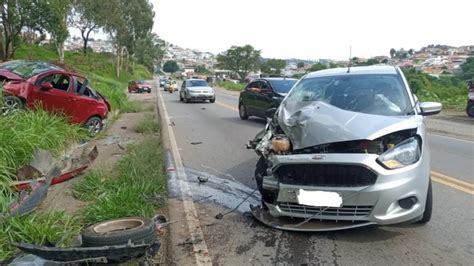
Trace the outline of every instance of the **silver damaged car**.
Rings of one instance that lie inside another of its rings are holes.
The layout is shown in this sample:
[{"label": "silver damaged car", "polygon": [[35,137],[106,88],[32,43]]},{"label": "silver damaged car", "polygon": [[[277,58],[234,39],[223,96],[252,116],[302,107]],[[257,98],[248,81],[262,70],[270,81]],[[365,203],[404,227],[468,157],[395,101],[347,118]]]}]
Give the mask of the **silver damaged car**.
[{"label": "silver damaged car", "polygon": [[267,110],[269,120],[264,130],[251,141],[249,147],[254,149],[260,157],[256,167],[255,177],[262,199],[262,206],[251,206],[253,215],[264,224],[281,229],[299,231],[321,231],[345,229],[371,225],[385,225],[412,222],[426,223],[430,220],[432,211],[432,191],[430,177],[430,154],[423,117],[441,112],[441,103],[419,102],[410,89],[402,72],[398,67],[386,66],[370,66],[365,67],[337,68],[310,73],[297,82],[278,108]]}]

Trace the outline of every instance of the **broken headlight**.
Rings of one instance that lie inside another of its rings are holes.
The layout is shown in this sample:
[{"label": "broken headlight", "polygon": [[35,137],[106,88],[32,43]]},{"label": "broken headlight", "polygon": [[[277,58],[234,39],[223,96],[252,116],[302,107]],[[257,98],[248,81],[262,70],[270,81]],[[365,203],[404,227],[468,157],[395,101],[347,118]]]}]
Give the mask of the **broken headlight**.
[{"label": "broken headlight", "polygon": [[421,155],[420,140],[416,137],[411,137],[411,138],[404,140],[394,147],[388,150],[377,158],[378,163],[379,163],[386,168],[391,169],[398,169],[416,163],[419,159]]}]

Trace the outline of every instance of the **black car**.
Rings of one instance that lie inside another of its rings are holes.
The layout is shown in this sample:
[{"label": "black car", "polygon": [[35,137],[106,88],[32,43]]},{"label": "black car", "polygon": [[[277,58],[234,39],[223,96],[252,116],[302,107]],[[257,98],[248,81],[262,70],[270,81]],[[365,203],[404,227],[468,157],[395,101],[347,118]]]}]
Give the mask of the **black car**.
[{"label": "black car", "polygon": [[251,81],[240,94],[239,101],[239,115],[242,120],[246,120],[250,116],[257,116],[265,119],[265,113],[269,108],[278,107],[281,102],[289,91],[297,81],[297,79],[287,78],[264,78]]}]

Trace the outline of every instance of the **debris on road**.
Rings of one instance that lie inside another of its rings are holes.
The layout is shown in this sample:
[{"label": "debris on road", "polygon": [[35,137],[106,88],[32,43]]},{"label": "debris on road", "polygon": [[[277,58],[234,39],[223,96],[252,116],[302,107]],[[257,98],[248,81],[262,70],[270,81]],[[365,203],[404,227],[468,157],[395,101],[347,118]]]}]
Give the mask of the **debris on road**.
[{"label": "debris on road", "polygon": [[208,177],[204,177],[198,176],[197,178],[199,182],[200,183],[204,183],[208,181]]},{"label": "debris on road", "polygon": [[191,142],[192,145],[198,145],[203,143],[199,141],[197,142]]}]

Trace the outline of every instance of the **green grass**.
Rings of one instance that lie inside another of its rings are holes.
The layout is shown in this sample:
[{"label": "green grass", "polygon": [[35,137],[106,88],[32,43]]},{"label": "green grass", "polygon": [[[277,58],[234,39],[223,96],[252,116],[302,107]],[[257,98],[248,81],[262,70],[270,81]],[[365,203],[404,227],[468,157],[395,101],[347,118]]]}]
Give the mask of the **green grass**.
[{"label": "green grass", "polygon": [[233,91],[242,91],[245,87],[246,86],[245,84],[229,82],[225,81],[221,81],[223,82],[216,82],[215,85],[222,88]]},{"label": "green grass", "polygon": [[66,214],[64,212],[52,211],[53,212],[42,213],[38,212],[33,214],[19,217],[7,217],[0,221],[0,260],[4,260],[14,255],[15,251],[15,247],[11,244],[22,242],[33,244],[43,245],[51,243],[57,246],[67,246],[75,236],[79,235],[81,228],[81,224],[76,218]]},{"label": "green grass", "polygon": [[466,107],[467,97],[467,82],[462,80],[458,77],[454,76],[442,76],[438,78],[432,77],[424,73],[411,69],[410,70],[404,69],[404,73],[411,88],[415,93],[421,102],[424,101],[432,101],[441,102],[443,105],[443,110],[464,111]]},{"label": "green grass", "polygon": [[34,111],[26,111],[7,116],[0,116],[0,185],[6,186],[5,182],[11,180],[11,176],[16,169],[29,162],[35,149],[45,149],[57,153],[65,149],[71,144],[87,137],[87,132],[79,126],[69,124],[63,116],[51,114],[41,109]]},{"label": "green grass", "polygon": [[160,128],[158,123],[153,115],[147,115],[135,126],[134,130],[138,133],[140,133],[149,134],[158,132]]},{"label": "green grass", "polygon": [[164,195],[166,179],[163,172],[162,157],[163,152],[158,139],[148,136],[145,140],[135,145],[129,146],[126,155],[119,161],[117,174],[108,176],[104,173],[98,172],[92,172],[74,186],[74,195],[80,199],[90,202],[83,210],[84,223],[91,224],[103,220],[117,218],[127,216],[142,216],[149,217],[153,216],[155,208],[160,206],[152,199],[157,195]]}]

